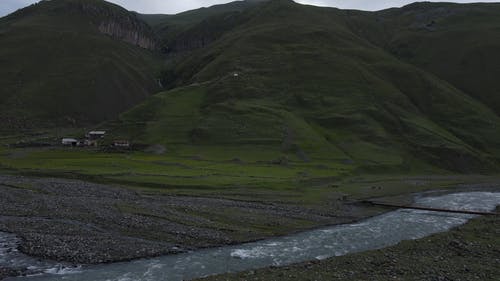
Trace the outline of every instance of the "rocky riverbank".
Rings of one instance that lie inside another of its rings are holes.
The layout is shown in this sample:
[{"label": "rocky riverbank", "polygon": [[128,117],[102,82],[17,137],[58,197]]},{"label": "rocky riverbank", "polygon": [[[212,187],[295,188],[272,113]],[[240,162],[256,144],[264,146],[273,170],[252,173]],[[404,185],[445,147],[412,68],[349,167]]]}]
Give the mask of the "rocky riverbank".
[{"label": "rocky riverbank", "polygon": [[[195,249],[241,243],[296,232],[321,226],[351,222],[389,210],[361,204],[347,204],[341,200],[331,200],[329,204],[318,206],[286,204],[280,202],[240,200],[212,197],[177,196],[157,191],[92,183],[67,179],[37,178],[0,175],[0,232],[11,233],[18,237],[14,246],[8,246],[36,258],[61,262],[67,265],[108,263],[177,253]],[[17,275],[20,271],[2,263],[0,258],[1,275]],[[484,186],[465,186],[457,189],[498,189],[497,183]],[[412,197],[408,194],[386,199],[397,202],[405,202]]]},{"label": "rocky riverbank", "polygon": [[[379,213],[380,209],[334,204],[325,208],[315,208],[275,203],[241,201],[217,198],[178,196],[146,193],[126,188],[66,179],[34,178],[15,176],[0,176],[0,232],[8,232],[16,235],[21,239],[19,250],[27,255],[43,259],[80,264],[93,264],[114,262],[176,253],[194,249],[219,246],[244,242],[279,235],[323,225],[348,222]],[[2,269],[3,275],[16,273],[9,269]]]},{"label": "rocky riverbank", "polygon": [[19,270],[7,268],[4,268],[0,267],[0,280],[2,280],[5,278],[9,277],[22,275],[24,272],[23,270]]},{"label": "rocky riverbank", "polygon": [[319,261],[308,262],[295,265],[277,268],[270,268],[248,272],[210,277],[202,280],[208,281],[259,280],[402,280],[433,280],[437,281],[454,280],[500,280],[500,219],[497,215],[475,219],[464,225],[447,232],[412,241],[405,241],[393,247]]}]

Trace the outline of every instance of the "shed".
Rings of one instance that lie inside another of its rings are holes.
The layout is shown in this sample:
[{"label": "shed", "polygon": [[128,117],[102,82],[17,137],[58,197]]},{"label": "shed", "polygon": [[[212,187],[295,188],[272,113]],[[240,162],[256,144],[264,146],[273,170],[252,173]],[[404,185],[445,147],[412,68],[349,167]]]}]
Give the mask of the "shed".
[{"label": "shed", "polygon": [[115,147],[128,148],[130,147],[130,142],[125,140],[115,140],[113,143],[114,148]]},{"label": "shed", "polygon": [[63,138],[61,142],[63,144],[61,145],[72,146],[77,146],[78,144],[78,140],[73,138]]},{"label": "shed", "polygon": [[84,142],[84,146],[98,146],[98,144],[96,140],[94,140],[86,139]]},{"label": "shed", "polygon": [[86,134],[86,136],[87,138],[93,140],[98,139],[102,139],[106,135],[106,131],[91,131]]}]

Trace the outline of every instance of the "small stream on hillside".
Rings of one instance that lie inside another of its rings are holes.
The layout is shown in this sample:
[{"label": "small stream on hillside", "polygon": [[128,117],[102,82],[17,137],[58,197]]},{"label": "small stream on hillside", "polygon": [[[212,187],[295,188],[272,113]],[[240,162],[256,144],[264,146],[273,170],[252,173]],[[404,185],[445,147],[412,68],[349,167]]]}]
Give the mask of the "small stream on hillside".
[{"label": "small stream on hillside", "polygon": [[[0,265],[28,266],[46,273],[22,278],[12,278],[7,280],[51,280],[86,281],[169,281],[186,280],[216,274],[241,271],[271,266],[277,266],[317,259],[324,259],[330,257],[391,246],[403,240],[416,239],[447,230],[465,223],[476,216],[472,215],[413,210],[396,210],[356,223],[327,227],[291,235],[238,245],[201,250],[180,254],[120,263],[73,268],[48,262],[41,262],[15,251],[16,237],[9,234],[0,234]],[[416,197],[415,204],[421,206],[463,210],[490,211],[500,204],[500,193],[484,192],[465,192],[432,197]]]}]

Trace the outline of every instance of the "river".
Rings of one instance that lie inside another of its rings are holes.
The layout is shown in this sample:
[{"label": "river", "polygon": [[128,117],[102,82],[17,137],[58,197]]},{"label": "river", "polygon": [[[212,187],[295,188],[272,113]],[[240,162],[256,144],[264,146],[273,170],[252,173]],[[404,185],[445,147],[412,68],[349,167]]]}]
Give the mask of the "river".
[{"label": "river", "polygon": [[[62,264],[38,261],[23,255],[12,248],[16,240],[15,236],[4,234],[0,238],[4,246],[0,253],[0,265],[11,263],[23,266],[27,265],[44,273],[26,277],[7,279],[16,281],[33,280],[101,281],[168,281],[187,280],[220,273],[235,272],[271,266],[279,266],[316,259],[323,259],[363,251],[383,248],[394,245],[403,240],[417,239],[436,233],[445,231],[465,223],[476,216],[472,215],[413,210],[396,210],[355,223],[328,227],[271,239],[239,245],[200,250],[182,254],[111,264],[80,267],[69,267]],[[490,211],[500,204],[500,193],[484,192],[467,192],[435,196],[420,196],[415,198],[415,204],[420,206],[444,208],[458,210]]]}]

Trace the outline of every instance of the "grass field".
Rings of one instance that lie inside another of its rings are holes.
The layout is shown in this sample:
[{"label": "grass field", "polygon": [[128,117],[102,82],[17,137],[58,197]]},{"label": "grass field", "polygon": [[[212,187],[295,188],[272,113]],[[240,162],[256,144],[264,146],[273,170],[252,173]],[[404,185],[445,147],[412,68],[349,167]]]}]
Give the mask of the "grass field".
[{"label": "grass field", "polygon": [[[305,200],[308,196],[321,198],[321,190],[329,190],[328,184],[336,178],[349,172],[352,168],[347,165],[331,163],[327,165],[311,164],[289,161],[287,165],[274,164],[270,163],[280,156],[260,150],[260,155],[248,153],[242,148],[234,149],[234,157],[227,157],[228,151],[224,148],[213,149],[209,147],[199,148],[192,148],[186,147],[183,151],[173,155],[164,156],[137,152],[123,154],[119,153],[104,153],[96,151],[88,151],[76,149],[30,149],[2,150],[0,164],[3,168],[11,171],[37,175],[45,175],[88,178],[97,181],[121,183],[146,190],[150,189],[166,193],[207,195],[221,193],[238,196],[238,193],[246,193],[252,190],[270,196],[275,192],[287,194],[291,196],[303,195]],[[319,188],[312,187],[306,183],[311,180],[320,180]],[[276,198],[276,200],[287,200],[286,196]]]},{"label": "grass field", "polygon": [[352,200],[365,198],[391,196],[427,190],[452,188],[462,183],[475,183],[489,181],[492,177],[478,176],[458,176],[445,171],[433,170],[434,173],[442,176],[422,176],[418,173],[373,173],[367,172],[360,176],[357,165],[320,159],[307,162],[292,158],[283,163],[281,159],[286,156],[269,150],[264,145],[261,150],[242,147],[214,147],[206,146],[188,147],[179,146],[177,150],[163,155],[141,152],[113,153],[77,148],[4,148],[0,150],[0,171],[4,173],[49,177],[73,178],[105,183],[117,184],[146,193],[219,197],[235,199],[291,203],[303,205],[320,206],[347,195]]}]

